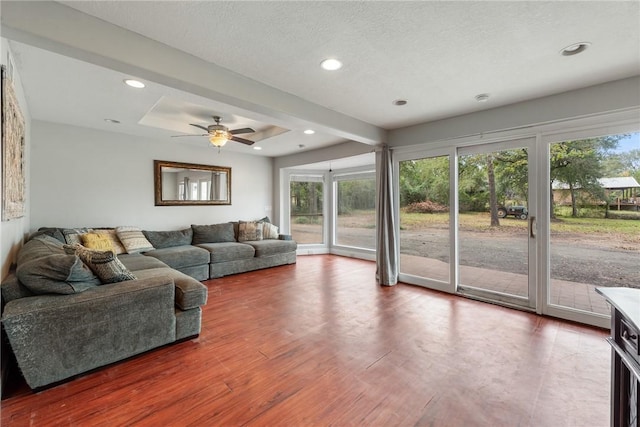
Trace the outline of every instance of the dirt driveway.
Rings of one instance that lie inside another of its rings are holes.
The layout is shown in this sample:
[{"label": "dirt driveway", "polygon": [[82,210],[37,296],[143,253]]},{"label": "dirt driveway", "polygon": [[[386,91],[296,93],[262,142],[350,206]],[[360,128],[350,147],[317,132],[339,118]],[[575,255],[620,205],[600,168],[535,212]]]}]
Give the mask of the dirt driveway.
[{"label": "dirt driveway", "polygon": [[[552,236],[550,248],[551,270],[551,278],[608,287],[629,287],[640,288],[640,244],[622,244],[614,239],[593,238],[589,235],[568,234]],[[459,253],[461,265],[485,268],[520,274],[527,274],[528,265],[526,260],[528,251],[526,236],[507,233],[478,232],[461,230],[459,234],[460,244]],[[424,231],[401,231],[401,253],[440,260],[445,262],[449,261],[448,229],[435,228]],[[375,244],[375,230],[368,228],[342,228],[338,234],[339,243],[343,245],[373,248]],[[293,231],[294,237],[300,244],[321,241],[321,226],[296,224]]]}]

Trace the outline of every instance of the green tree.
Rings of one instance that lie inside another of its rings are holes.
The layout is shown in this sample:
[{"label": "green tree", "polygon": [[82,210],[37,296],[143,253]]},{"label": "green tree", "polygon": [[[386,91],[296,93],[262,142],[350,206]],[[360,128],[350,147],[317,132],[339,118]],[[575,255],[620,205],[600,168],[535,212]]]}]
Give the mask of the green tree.
[{"label": "green tree", "polygon": [[489,191],[486,168],[487,164],[485,155],[468,155],[459,157],[458,172],[458,194],[460,211],[486,211],[486,207],[489,202]]},{"label": "green tree", "polygon": [[[550,169],[551,185],[555,182],[563,183],[567,185],[570,193],[572,209],[572,217],[578,217],[577,196],[577,190],[582,190],[602,201],[605,196],[598,181],[603,175],[603,161],[609,151],[617,147],[619,140],[629,136],[622,134],[595,138],[560,142],[551,145]],[[553,189],[551,189],[551,217],[555,217],[554,212]]]},{"label": "green tree", "polygon": [[449,204],[449,156],[441,156],[439,157],[427,158],[423,159],[404,161],[400,163],[400,180],[399,184],[400,192],[400,205],[403,207],[411,204],[430,200],[448,206]]}]

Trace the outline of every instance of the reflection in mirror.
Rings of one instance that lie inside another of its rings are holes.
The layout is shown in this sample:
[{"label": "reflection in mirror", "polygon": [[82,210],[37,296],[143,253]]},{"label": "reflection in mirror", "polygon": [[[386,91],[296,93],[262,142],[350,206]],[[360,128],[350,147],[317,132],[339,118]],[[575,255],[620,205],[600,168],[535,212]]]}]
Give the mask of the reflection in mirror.
[{"label": "reflection in mirror", "polygon": [[155,206],[172,205],[231,205],[231,167],[225,167],[173,162],[154,160]]}]

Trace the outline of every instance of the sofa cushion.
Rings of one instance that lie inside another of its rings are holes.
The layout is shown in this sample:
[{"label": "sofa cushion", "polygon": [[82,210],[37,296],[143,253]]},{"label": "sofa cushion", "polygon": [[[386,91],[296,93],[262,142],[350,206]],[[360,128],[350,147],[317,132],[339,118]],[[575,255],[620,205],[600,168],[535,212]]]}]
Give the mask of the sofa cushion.
[{"label": "sofa cushion", "polygon": [[97,275],[102,283],[114,283],[129,280],[135,280],[136,276],[132,272],[127,269],[112,251],[98,251],[88,249],[76,244],[77,245],[65,245],[64,248],[69,253],[74,253],[79,256],[82,261]]},{"label": "sofa cushion", "polygon": [[145,252],[154,249],[153,245],[149,242],[140,229],[136,227],[126,226],[116,227],[116,233],[126,250],[128,254]]},{"label": "sofa cushion", "polygon": [[168,267],[163,268],[157,268],[146,270],[142,270],[135,272],[139,279],[143,279],[160,276],[167,276],[173,279],[175,286],[175,302],[176,306],[183,310],[193,309],[206,304],[207,300],[207,287],[193,278],[183,273]]},{"label": "sofa cushion", "polygon": [[80,235],[81,241],[83,246],[90,249],[106,251],[108,250],[115,253],[116,251],[111,240],[108,236],[104,234],[99,234],[91,232]]},{"label": "sofa cushion", "polygon": [[198,245],[204,243],[236,242],[233,229],[233,224],[229,223],[220,223],[222,224],[202,225],[191,225],[193,232],[193,236],[192,245]]},{"label": "sofa cushion", "polygon": [[63,243],[54,238],[47,235],[40,235],[33,238],[24,244],[18,253],[17,260],[18,266],[28,261],[49,255],[58,254],[64,254]]},{"label": "sofa cushion", "polygon": [[16,275],[22,284],[35,294],[69,294],[78,293],[97,286],[101,284],[100,280],[96,277],[90,269],[85,265],[77,255],[58,254],[54,254],[32,260],[21,264],[16,271]]},{"label": "sofa cushion", "polygon": [[230,242],[226,242],[224,243],[207,243],[196,245],[199,247],[207,250],[210,254],[210,262],[215,263],[245,259],[249,259],[255,257],[255,251],[252,246],[244,243]]},{"label": "sofa cushion", "polygon": [[260,241],[254,241],[246,242],[246,244],[252,246],[255,250],[255,256],[258,257],[280,254],[295,251],[297,248],[297,243],[292,240],[262,240]]},{"label": "sofa cushion", "polygon": [[115,229],[91,229],[91,232],[94,233],[107,236],[111,241],[112,245],[115,250],[116,255],[124,254],[126,253],[126,249],[118,237]]},{"label": "sofa cushion", "polygon": [[150,231],[142,230],[145,236],[155,249],[160,249],[178,246],[189,245],[192,243],[193,231],[191,227],[186,229],[173,231]]},{"label": "sofa cushion", "polygon": [[260,222],[254,222],[256,221],[248,222],[240,221],[238,231],[238,242],[254,241],[263,240],[263,224]]},{"label": "sofa cushion", "polygon": [[143,270],[155,268],[164,268],[168,267],[168,265],[156,258],[147,256],[142,254],[123,254],[118,256],[118,258],[130,271],[135,272],[139,270]]},{"label": "sofa cushion", "polygon": [[146,256],[157,258],[173,268],[178,269],[198,265],[209,264],[209,252],[202,248],[185,244],[184,246],[177,246],[150,251],[145,253]]}]

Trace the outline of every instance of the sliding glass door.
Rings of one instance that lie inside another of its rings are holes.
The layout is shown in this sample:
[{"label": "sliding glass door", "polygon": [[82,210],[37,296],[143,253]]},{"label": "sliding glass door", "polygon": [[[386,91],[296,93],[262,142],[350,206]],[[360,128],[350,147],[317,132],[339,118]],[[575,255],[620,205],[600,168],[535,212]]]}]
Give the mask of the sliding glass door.
[{"label": "sliding glass door", "polygon": [[535,139],[520,140],[462,148],[458,149],[458,272],[458,292],[480,298],[534,309],[536,296],[536,278],[535,187],[531,174]]}]

